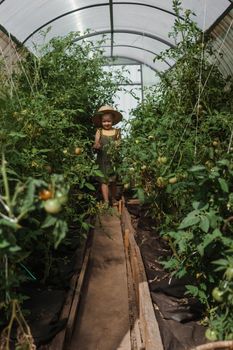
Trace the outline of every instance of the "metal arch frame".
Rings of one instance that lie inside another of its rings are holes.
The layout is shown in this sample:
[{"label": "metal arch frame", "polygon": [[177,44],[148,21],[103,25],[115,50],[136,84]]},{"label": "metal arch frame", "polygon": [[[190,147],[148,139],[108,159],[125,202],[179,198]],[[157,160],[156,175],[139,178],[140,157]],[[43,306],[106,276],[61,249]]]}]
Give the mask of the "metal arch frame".
[{"label": "metal arch frame", "polygon": [[[137,5],[149,7],[153,8],[160,11],[165,12],[175,17],[176,17],[175,13],[169,11],[155,6],[141,3],[120,2],[117,3],[111,0],[108,1],[110,2],[106,3],[103,3],[90,5],[78,8],[79,9],[72,10],[62,14],[50,20],[39,27],[31,33],[24,39],[22,43],[25,44],[32,36],[45,27],[50,24],[61,18],[62,18],[76,12],[84,10],[91,8],[105,6],[110,6],[110,13],[111,11],[113,16],[113,5],[125,4],[132,5]],[[113,21],[111,30],[112,29],[114,33],[117,31],[113,30]],[[110,15],[110,21],[111,19],[111,13]]]},{"label": "metal arch frame", "polygon": [[[134,30],[130,30],[124,29],[126,30],[120,29],[118,30],[114,30],[114,33],[125,33],[137,35],[147,37],[157,41],[161,42],[166,45],[170,47],[174,47],[176,46],[166,40],[159,37],[155,35],[148,33],[138,31]],[[81,36],[77,39],[74,41],[77,41],[90,37],[98,35],[102,35],[111,33],[111,30],[101,30],[103,31],[99,31],[91,33],[86,34]]]},{"label": "metal arch frame", "polygon": [[[156,68],[151,66],[151,65],[148,64],[143,62],[140,60],[133,58],[131,58],[132,60],[137,63],[139,64],[137,65],[144,65],[146,66],[157,73],[160,77],[161,76],[161,72],[156,69]],[[108,59],[121,58],[126,59],[130,59],[130,58],[130,57],[120,55],[112,56],[114,57],[106,55],[105,57],[110,58]]]},{"label": "metal arch frame", "polygon": [[[152,54],[157,57],[158,57],[158,54],[157,54],[150,50],[136,46],[130,45],[114,45],[114,49],[116,47],[126,47],[133,48],[145,51]],[[163,62],[165,62],[169,67],[173,67],[172,66],[171,64],[166,61],[168,60],[163,60]]]},{"label": "metal arch frame", "polygon": [[[126,47],[133,48],[145,51],[150,53],[157,57],[159,55],[154,52],[150,50],[140,47],[131,45],[127,45],[123,44],[124,45],[114,45],[114,48],[119,47]],[[98,48],[108,48],[112,46],[109,45],[105,45],[97,47]],[[168,60],[163,60],[163,62],[165,62],[169,67],[173,67],[172,66],[171,64],[166,61]],[[112,56],[112,53],[111,54]]]},{"label": "metal arch frame", "polygon": [[[143,77],[142,67],[143,65],[148,67],[154,71],[160,78],[161,76],[161,72],[158,71],[158,70],[151,66],[141,61],[136,59],[132,59],[136,64],[137,62],[140,67],[141,73],[141,87],[142,101],[144,100],[143,85],[144,78]],[[115,58],[131,59],[129,57],[118,55],[120,56],[115,56]],[[109,56],[105,56],[108,58],[112,59],[114,57]],[[135,83],[134,85],[136,85]]]},{"label": "metal arch frame", "polygon": [[[173,12],[169,10],[164,9],[160,7],[149,4],[145,4],[141,2],[133,2],[121,1],[117,1],[119,2],[114,2],[114,5],[136,5],[143,6],[155,9],[169,14],[175,17],[177,17],[176,14]],[[181,20],[185,19],[181,16],[178,16],[178,18],[183,19]]]},{"label": "metal arch frame", "polygon": [[[122,30],[115,30],[114,33],[126,33],[131,34],[148,37],[161,42],[170,47],[175,47],[174,45],[170,43],[163,39],[157,37],[148,33],[142,33],[138,31]],[[74,42],[78,41],[94,36],[98,35],[102,35],[111,33],[111,31],[109,30],[104,30],[106,31],[101,31],[93,33],[89,33],[85,35],[79,37],[79,38],[74,40]],[[138,60],[134,60],[136,61],[140,64],[144,64],[153,70],[156,71],[157,74],[159,74],[158,70],[157,70],[153,67],[150,65]],[[115,56],[113,57],[118,57],[127,58],[126,56]],[[108,57],[107,55],[106,57]],[[111,57],[110,55],[109,57]],[[129,56],[128,58],[130,58]]]},{"label": "metal arch frame", "polygon": [[111,0],[109,0],[109,4],[110,18],[110,22],[111,38],[111,55],[113,55],[113,50],[114,34],[114,23],[113,8],[113,1]]}]

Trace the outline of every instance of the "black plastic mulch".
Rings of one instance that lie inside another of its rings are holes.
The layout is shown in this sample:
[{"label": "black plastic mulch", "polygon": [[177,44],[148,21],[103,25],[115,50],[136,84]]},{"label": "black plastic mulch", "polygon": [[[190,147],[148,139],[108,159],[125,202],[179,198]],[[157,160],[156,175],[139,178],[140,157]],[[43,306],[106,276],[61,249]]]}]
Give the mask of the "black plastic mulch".
[{"label": "black plastic mulch", "polygon": [[73,240],[71,246],[62,246],[57,254],[56,258],[58,258],[56,267],[57,271],[43,284],[37,281],[30,281],[26,284],[24,286],[21,292],[29,298],[23,303],[23,308],[28,314],[26,317],[28,323],[30,327],[33,338],[38,349],[45,344],[47,344],[53,339],[56,334],[66,327],[67,319],[60,319],[60,315],[65,301],[68,290],[69,290],[70,280],[76,270],[81,270],[84,251],[84,241],[82,247],[76,235]]},{"label": "black plastic mulch", "polygon": [[127,208],[131,215],[136,232],[136,240],[141,252],[148,280],[151,296],[163,343],[164,350],[188,350],[195,346],[200,345],[206,342],[204,334],[206,329],[197,321],[201,321],[203,309],[201,304],[196,299],[189,297],[185,294],[186,290],[185,285],[197,282],[186,278],[180,279],[171,279],[168,273],[164,270],[159,261],[167,259],[171,254],[168,244],[157,234],[157,235],[150,229],[151,225],[147,223],[145,218],[141,214],[141,208],[137,205],[127,205]]}]

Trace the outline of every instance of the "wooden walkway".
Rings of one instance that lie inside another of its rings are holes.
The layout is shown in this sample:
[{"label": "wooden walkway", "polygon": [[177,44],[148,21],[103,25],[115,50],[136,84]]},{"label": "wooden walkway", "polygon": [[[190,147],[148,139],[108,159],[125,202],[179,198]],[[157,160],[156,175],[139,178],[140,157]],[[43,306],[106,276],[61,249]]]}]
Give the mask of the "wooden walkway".
[{"label": "wooden walkway", "polygon": [[124,350],[131,350],[130,337],[128,294],[126,266],[123,242],[121,232],[120,219],[116,216],[105,215],[98,218],[96,222],[92,247],[92,251],[90,257],[87,280],[88,282],[84,287],[82,294],[82,300],[70,347],[71,350],[111,350],[115,349]]},{"label": "wooden walkway", "polygon": [[56,336],[50,346],[48,350],[163,350],[162,343],[150,296],[148,285],[140,252],[134,238],[134,232],[129,215],[123,204],[119,209],[121,216],[117,210],[111,215],[107,213],[97,218],[92,234],[91,243],[86,249],[81,272],[74,275],[71,281],[71,287],[61,317],[68,318],[67,327]]}]

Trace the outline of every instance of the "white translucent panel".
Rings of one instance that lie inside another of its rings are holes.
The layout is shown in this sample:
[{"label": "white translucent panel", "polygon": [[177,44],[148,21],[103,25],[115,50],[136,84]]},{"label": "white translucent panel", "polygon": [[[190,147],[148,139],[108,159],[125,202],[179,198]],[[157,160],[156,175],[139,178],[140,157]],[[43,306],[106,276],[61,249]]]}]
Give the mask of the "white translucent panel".
[{"label": "white translucent panel", "polygon": [[[172,0],[162,0],[164,1],[158,0],[128,0],[127,3],[132,4],[139,3],[137,4],[148,5],[155,7],[166,8],[167,10],[171,10],[172,8]],[[122,3],[122,0],[114,0],[114,3]]]},{"label": "white translucent panel", "polygon": [[204,30],[208,29],[221,15],[227,8],[230,4],[230,0],[183,0],[182,3],[182,7],[185,9],[190,9],[197,15],[192,19],[195,20],[200,28]]},{"label": "white translucent panel", "polygon": [[104,47],[103,49],[102,47],[103,53],[103,55],[107,57],[111,56],[111,48],[109,47]]},{"label": "white translucent panel", "polygon": [[[109,6],[100,6],[90,7],[88,6],[97,5],[103,3],[101,0],[49,0],[7,0],[0,5],[0,23],[11,33],[16,36],[19,40],[23,41],[27,36],[38,28],[57,17],[61,16],[69,12],[83,8],[86,8],[90,10],[83,10],[75,12],[74,17],[75,15],[80,22],[80,17],[82,24],[87,18],[82,19],[85,15],[85,11],[89,11],[88,19],[89,23],[85,22],[85,28],[94,28],[99,26],[99,16],[101,12],[103,22],[105,22],[105,17],[107,13],[109,18]],[[72,30],[77,30],[77,26],[75,26]],[[62,22],[58,21],[61,26]],[[69,15],[68,18],[72,18]],[[60,33],[62,31],[61,27]]]},{"label": "white translucent panel", "polygon": [[148,87],[157,84],[160,80],[160,79],[159,75],[150,68],[144,65],[142,65],[142,80],[143,78],[142,84],[143,82],[143,87]]},{"label": "white translucent panel", "polygon": [[114,47],[113,55],[115,56],[131,58],[141,63],[144,63],[153,69],[160,71],[162,71],[168,69],[169,67],[165,62],[159,61],[153,62],[154,55],[151,54],[147,52],[133,48],[118,47]]},{"label": "white translucent panel", "polygon": [[[232,3],[228,0],[182,0],[182,7],[185,11],[185,9],[190,9],[198,15],[193,18],[196,21],[200,28],[203,28],[203,23],[205,24],[204,29],[209,28],[213,23],[226,9]],[[163,16],[162,10],[167,11],[174,13],[172,6],[172,0],[162,0],[164,1],[158,0],[130,0],[127,2],[132,4],[128,6],[130,12],[130,6],[136,6],[135,3],[141,4],[141,6],[137,5],[138,9],[137,12],[144,13],[144,8],[149,6],[158,8],[158,11],[160,11],[160,15]],[[120,3],[122,0],[115,0],[114,3]],[[208,9],[205,12],[205,6]],[[205,21],[203,20],[205,16]]]},{"label": "white translucent panel", "polygon": [[168,34],[173,26],[175,17],[168,13],[159,11],[156,9],[145,7],[141,8],[141,6],[117,5],[113,5],[114,17],[114,30],[134,30],[140,32],[143,36],[143,33],[152,35],[159,38],[160,40],[174,44],[174,39],[168,38]]},{"label": "white translucent panel", "polygon": [[[58,36],[63,36],[67,34],[72,31],[79,31],[81,35],[85,33],[88,29],[93,30],[92,26],[93,24],[93,9],[88,9],[73,13],[65,17],[63,17],[53,22],[52,26],[50,25],[42,30],[46,30],[46,28],[51,27],[51,29],[46,37],[46,42],[53,37]],[[110,18],[109,14],[108,7],[99,7],[95,9],[95,25],[94,30],[99,31],[108,30],[110,25]],[[31,47],[32,42],[41,44],[43,41],[41,35],[37,33],[31,37],[26,43],[27,46]]]},{"label": "white translucent panel", "polygon": [[141,84],[141,70],[140,65],[136,64],[132,65],[109,65],[104,67],[104,70],[108,72],[117,73],[119,70],[120,68],[121,72],[126,79],[130,80],[130,83],[135,84]]},{"label": "white translucent panel", "polygon": [[131,79],[133,83],[141,84],[141,70],[140,66],[132,65],[125,65],[124,67],[126,71],[125,76],[127,78]]},{"label": "white translucent panel", "polygon": [[[0,24],[19,40],[23,42],[26,38],[41,27],[45,30],[50,26],[53,27],[47,36],[46,41],[55,36],[63,36],[67,34],[71,31],[79,31],[82,35],[88,28],[92,32],[111,32],[110,13],[110,6],[111,2],[100,0],[9,0],[0,2]],[[152,67],[159,67],[164,70],[167,62],[153,62],[152,56],[155,56],[168,47],[166,44],[174,44],[173,39],[169,38],[168,33],[171,31],[175,18],[171,0],[129,0],[127,3],[119,0],[113,0],[113,9],[114,43],[116,50],[124,52],[127,58],[134,58],[139,60],[143,60]],[[230,5],[233,2],[229,0],[181,0],[183,9],[190,9],[197,14],[193,18],[201,29],[207,30],[223,13]],[[37,33],[30,38],[26,44],[31,50],[33,46],[32,41],[40,44],[43,42],[42,37]],[[111,36],[107,33],[107,39],[103,46],[106,56],[111,56]],[[91,37],[97,47],[100,36]],[[175,61],[167,61],[168,65],[173,65]],[[135,46],[134,54],[132,46]]]},{"label": "white translucent panel", "polygon": [[102,35],[95,35],[88,37],[83,40],[91,42],[97,47],[104,46],[111,46],[111,34],[106,34]]},{"label": "white translucent panel", "polygon": [[122,112],[123,116],[123,121],[116,125],[118,126],[116,127],[121,128],[122,132],[121,133],[123,137],[129,132],[129,125],[127,125],[127,123],[131,118],[132,120],[132,109],[136,108],[139,102],[141,102],[142,95],[141,86],[137,85],[131,85],[127,86],[124,86],[124,91],[118,91],[114,97],[114,100],[115,104],[118,108],[118,110]]},{"label": "white translucent panel", "polygon": [[112,57],[108,58],[109,65],[136,65],[134,64],[138,65],[138,63],[132,59],[126,58],[113,57],[111,58]]},{"label": "white translucent panel", "polygon": [[[139,48],[153,52],[154,56],[155,57],[168,48],[169,47],[165,44],[159,41],[147,37],[142,35],[138,35],[127,33],[115,33],[114,36],[114,45],[123,45],[134,46],[135,48]],[[175,62],[174,60],[168,59],[167,64],[172,66]]]}]

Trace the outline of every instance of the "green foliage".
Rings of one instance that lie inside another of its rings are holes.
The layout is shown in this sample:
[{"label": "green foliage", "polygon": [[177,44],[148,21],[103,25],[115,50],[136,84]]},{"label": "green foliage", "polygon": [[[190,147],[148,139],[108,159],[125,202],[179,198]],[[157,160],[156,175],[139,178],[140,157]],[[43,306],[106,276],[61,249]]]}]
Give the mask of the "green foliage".
[{"label": "green foliage", "polygon": [[0,306],[4,316],[0,319],[4,323],[11,318],[11,306],[15,299],[20,304],[24,297],[20,293],[20,288],[25,281],[32,278],[46,284],[56,271],[57,251],[62,244],[70,245],[69,227],[74,225],[80,234],[80,241],[90,227],[87,219],[97,211],[95,193],[94,178],[101,175],[95,161],[92,146],[95,132],[91,117],[102,104],[113,104],[114,93],[118,90],[118,83],[124,81],[120,72],[114,75],[103,70],[105,61],[100,50],[96,49],[93,44],[79,40],[79,34],[72,33],[66,37],[53,39],[45,46],[36,51],[38,56],[22,51],[21,60],[12,75],[8,76],[4,70],[0,68],[0,119],[1,123],[0,140],[0,148],[3,158],[0,182],[1,188],[0,211]]},{"label": "green foliage", "polygon": [[[168,59],[176,62],[172,68],[160,76],[160,82],[149,90],[144,100],[134,111],[134,118],[131,123],[131,133],[122,143],[122,164],[118,170],[124,184],[129,184],[135,195],[139,197],[147,208],[147,212],[154,220],[162,236],[167,239],[173,254],[169,260],[162,262],[165,268],[178,277],[188,275],[198,282],[194,285],[187,286],[187,292],[198,298],[206,307],[206,315],[210,315],[213,306],[212,291],[222,277],[220,270],[215,271],[213,261],[229,260],[233,245],[231,220],[233,208],[233,147],[232,143],[233,133],[232,113],[233,109],[233,97],[231,89],[224,89],[230,81],[223,78],[216,63],[218,58],[215,54],[211,40],[202,33],[191,19],[192,12],[188,10],[182,11],[180,1],[176,0],[172,2],[177,16],[171,36],[177,45],[161,54],[159,60]],[[218,329],[215,335],[216,339],[224,339],[232,332],[230,328],[220,328],[220,319],[223,320],[228,301],[224,297],[222,305],[211,319],[211,330]],[[229,312],[224,320],[231,322],[231,317]],[[212,321],[218,322],[219,326],[212,326]]]}]

